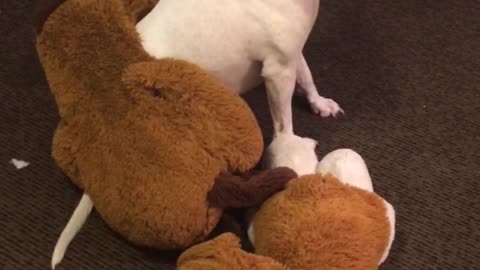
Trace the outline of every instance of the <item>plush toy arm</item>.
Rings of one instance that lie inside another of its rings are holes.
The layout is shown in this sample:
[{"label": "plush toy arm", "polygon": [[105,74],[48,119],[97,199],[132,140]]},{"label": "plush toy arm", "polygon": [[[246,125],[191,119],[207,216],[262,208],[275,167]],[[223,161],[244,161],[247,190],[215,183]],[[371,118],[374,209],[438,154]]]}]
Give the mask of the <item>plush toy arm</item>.
[{"label": "plush toy arm", "polygon": [[214,185],[207,196],[207,200],[212,206],[220,208],[227,208],[231,207],[235,208],[250,207],[258,205],[277,192],[284,189],[288,181],[297,177],[297,174],[292,170],[288,168],[276,168],[271,170],[265,171],[253,176],[248,181],[239,176],[231,175],[225,175],[217,177]]},{"label": "plush toy arm", "polygon": [[186,265],[190,262],[197,260],[206,260],[209,258],[213,259],[222,257],[222,253],[224,253],[228,250],[235,249],[240,249],[241,247],[239,238],[230,233],[226,233],[219,236],[214,239],[195,246],[190,248],[181,254],[177,262],[177,266],[180,268]]},{"label": "plush toy arm", "polygon": [[240,239],[229,233],[225,233],[212,240],[200,244],[190,248],[181,255],[177,262],[177,269],[180,270],[241,270],[288,270],[287,267],[270,258],[249,253],[242,250],[240,246]]}]

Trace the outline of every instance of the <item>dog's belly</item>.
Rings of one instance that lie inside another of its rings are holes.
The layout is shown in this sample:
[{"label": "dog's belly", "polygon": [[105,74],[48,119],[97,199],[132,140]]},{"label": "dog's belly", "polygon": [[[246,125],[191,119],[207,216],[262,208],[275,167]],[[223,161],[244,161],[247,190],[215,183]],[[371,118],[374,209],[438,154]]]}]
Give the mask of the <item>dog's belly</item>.
[{"label": "dog's belly", "polygon": [[187,48],[180,46],[169,46],[160,50],[158,47],[149,49],[148,45],[144,44],[146,51],[156,58],[172,57],[178,59],[184,60],[198,65],[211,74],[231,90],[238,94],[242,94],[254,88],[263,82],[261,75],[261,65],[258,61],[248,60],[247,56],[241,54],[232,48],[219,51],[219,47],[212,44],[212,46],[204,46],[209,44],[202,43],[202,47],[192,48]]},{"label": "dog's belly", "polygon": [[[265,35],[257,23],[246,20],[247,12],[239,1],[216,1],[215,5],[206,8],[204,1],[192,0],[161,0],[154,10],[143,19],[137,26],[144,49],[155,58],[171,57],[188,61],[198,65],[209,72],[233,91],[239,94],[246,92],[262,83],[261,70],[261,64],[253,53],[260,50]],[[225,10],[234,10],[226,15]],[[231,6],[237,4],[236,8]]]},{"label": "dog's belly", "polygon": [[[262,83],[263,79],[260,74],[261,74],[261,65],[257,62],[252,62],[246,63],[230,63],[229,67],[224,67],[224,69],[215,70],[208,67],[205,67],[205,69],[213,74],[216,78],[222,82],[229,88],[233,91],[238,94],[242,94],[256,87]],[[200,66],[207,66],[207,62],[203,64],[199,64]]]},{"label": "dog's belly", "polygon": [[[174,36],[164,37],[165,42],[150,42],[148,37],[143,40],[143,45],[146,51],[155,58],[171,57],[187,61],[198,65],[210,73],[229,88],[236,93],[241,94],[257,86],[262,83],[261,70],[261,63],[252,59],[249,55],[245,54],[240,46],[235,46],[219,41],[215,41],[215,39],[189,40],[189,37],[184,37],[180,39]],[[162,38],[161,35],[148,35],[153,36],[157,39]]]},{"label": "dog's belly", "polygon": [[256,61],[249,61],[247,57],[239,54],[233,50],[219,52],[212,46],[206,46],[201,49],[197,48],[201,53],[191,54],[195,50],[172,46],[159,51],[158,47],[149,49],[148,45],[144,43],[144,47],[148,53],[157,58],[171,57],[187,61],[198,65],[213,75],[217,79],[234,92],[238,94],[242,94],[252,89],[261,84],[263,80],[261,76],[261,64]]}]

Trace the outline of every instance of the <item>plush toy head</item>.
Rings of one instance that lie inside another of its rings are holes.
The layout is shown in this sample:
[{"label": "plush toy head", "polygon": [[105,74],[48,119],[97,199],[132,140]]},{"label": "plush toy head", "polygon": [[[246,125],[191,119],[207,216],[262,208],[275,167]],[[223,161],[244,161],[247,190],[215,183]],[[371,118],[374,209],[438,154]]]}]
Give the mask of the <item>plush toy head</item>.
[{"label": "plush toy head", "polygon": [[[364,161],[357,153],[346,149],[342,149],[333,152],[326,156],[318,165],[318,174],[310,174],[302,176],[289,182],[287,189],[278,193],[264,203],[260,209],[255,215],[249,231],[250,238],[254,245],[256,254],[271,257],[293,269],[311,270],[316,269],[354,269],[371,270],[376,269],[386,258],[393,240],[395,223],[393,207],[379,196],[368,189],[371,185],[370,177]],[[344,177],[341,181],[338,177]]]},{"label": "plush toy head", "polygon": [[381,198],[374,194],[344,185],[332,176],[311,175],[301,177],[292,181],[285,192],[281,192],[265,203],[255,217],[254,222],[254,245],[257,254],[271,257],[287,265],[292,269],[324,269],[376,269],[387,248],[390,235],[390,225],[386,214],[387,210]]},{"label": "plush toy head", "polygon": [[164,249],[183,248],[202,240],[212,231],[222,213],[222,208],[212,205],[207,199],[207,194],[212,191],[216,178],[220,175],[246,172],[257,164],[263,150],[263,140],[255,118],[246,103],[197,66],[183,61],[168,59],[154,60],[144,51],[135,28],[135,22],[154,1],[140,0],[56,0],[52,5],[42,2],[52,13],[42,17],[37,38],[37,50],[52,92],[56,99],[61,120],[53,140],[53,157],[69,177],[92,198],[96,209],[111,227],[129,240],[140,245]]}]

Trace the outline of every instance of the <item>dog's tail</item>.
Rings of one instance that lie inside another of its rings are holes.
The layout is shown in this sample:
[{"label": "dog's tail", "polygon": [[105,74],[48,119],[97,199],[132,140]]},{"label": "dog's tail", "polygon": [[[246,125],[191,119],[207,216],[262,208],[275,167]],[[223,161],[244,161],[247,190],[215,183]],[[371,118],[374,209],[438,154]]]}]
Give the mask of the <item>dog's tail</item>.
[{"label": "dog's tail", "polygon": [[74,211],[71,217],[66,226],[62,232],[55,246],[51,262],[51,266],[53,270],[61,262],[68,247],[70,243],[84,224],[90,213],[93,207],[93,203],[89,195],[84,193],[78,205]]}]

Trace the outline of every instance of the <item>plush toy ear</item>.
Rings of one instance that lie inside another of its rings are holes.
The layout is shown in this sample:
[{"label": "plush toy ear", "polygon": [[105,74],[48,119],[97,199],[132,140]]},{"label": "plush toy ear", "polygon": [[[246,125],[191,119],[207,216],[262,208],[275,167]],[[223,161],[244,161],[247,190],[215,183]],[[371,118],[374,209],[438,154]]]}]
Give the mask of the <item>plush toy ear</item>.
[{"label": "plush toy ear", "polygon": [[316,172],[324,175],[331,174],[337,178],[341,182],[368,191],[373,192],[373,184],[366,164],[363,158],[356,152],[350,149],[338,149],[331,152],[324,157],[317,165]]},{"label": "plush toy ear", "polygon": [[384,199],[383,199],[386,209],[386,214],[390,224],[390,231],[389,240],[387,246],[383,255],[379,263],[379,265],[385,262],[390,252],[395,236],[395,231],[396,221],[395,210],[393,206],[388,202]]},{"label": "plush toy ear", "polygon": [[292,170],[288,168],[275,168],[252,176],[250,179],[246,180],[240,176],[230,175],[223,175],[216,178],[214,186],[207,195],[208,202],[213,206],[219,208],[240,208],[257,206],[277,192],[283,190],[288,182],[292,179],[296,178],[297,174]]}]

